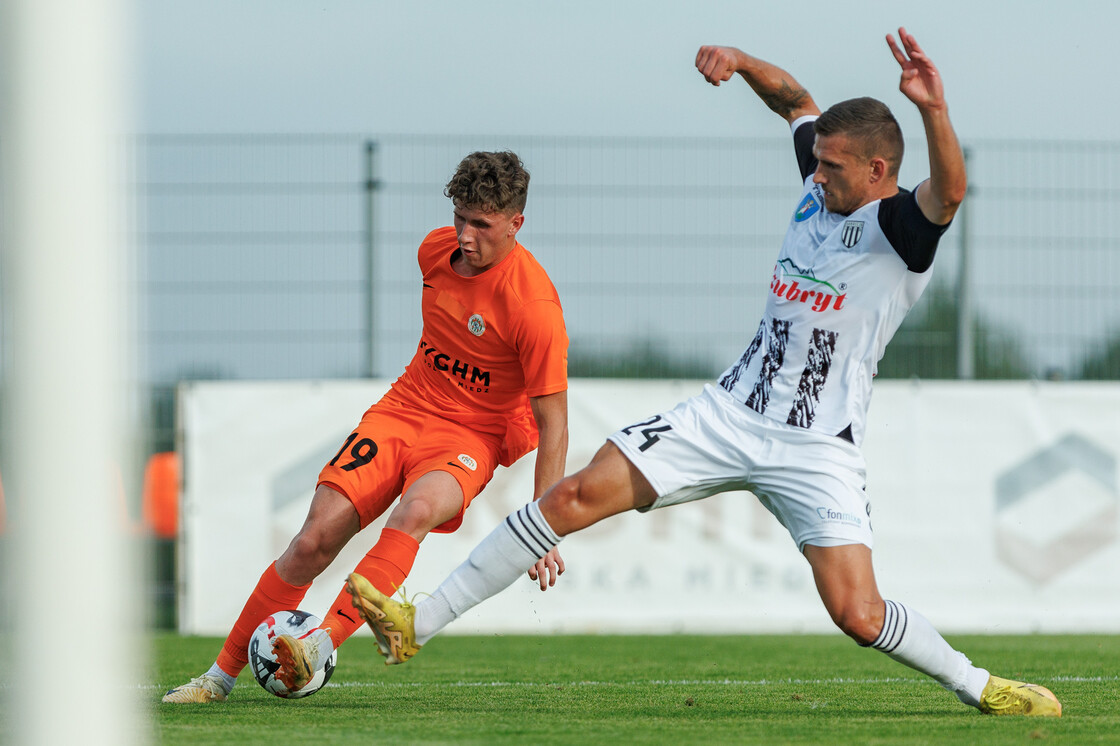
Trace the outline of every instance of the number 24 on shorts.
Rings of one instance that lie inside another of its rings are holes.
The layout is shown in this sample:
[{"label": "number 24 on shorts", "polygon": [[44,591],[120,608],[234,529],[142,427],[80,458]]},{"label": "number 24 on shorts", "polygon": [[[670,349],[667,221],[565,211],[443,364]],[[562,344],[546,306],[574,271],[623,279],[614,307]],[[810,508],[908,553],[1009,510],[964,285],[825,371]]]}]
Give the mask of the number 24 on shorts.
[{"label": "number 24 on shorts", "polygon": [[351,433],[336,456],[328,464],[334,466],[349,448],[349,455],[354,459],[340,466],[343,470],[350,471],[371,462],[378,450],[375,442],[367,438],[363,438],[354,443],[357,433]]},{"label": "number 24 on shorts", "polygon": [[652,418],[647,420],[621,429],[621,432],[627,435],[632,435],[633,431],[638,428],[642,428],[639,432],[646,440],[639,446],[639,451],[644,452],[654,444],[660,440],[658,433],[670,431],[673,426],[666,424],[654,428],[654,424],[662,420],[662,415],[657,415]]}]

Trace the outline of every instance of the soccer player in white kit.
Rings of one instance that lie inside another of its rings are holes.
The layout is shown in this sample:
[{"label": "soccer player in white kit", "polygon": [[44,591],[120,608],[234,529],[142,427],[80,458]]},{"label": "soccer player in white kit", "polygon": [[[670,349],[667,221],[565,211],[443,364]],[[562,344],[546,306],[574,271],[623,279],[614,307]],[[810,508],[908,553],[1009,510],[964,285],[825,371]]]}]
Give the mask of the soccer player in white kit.
[{"label": "soccer player in white kit", "polygon": [[868,97],[841,102],[823,113],[790,73],[733,48],[706,46],[699,50],[695,66],[716,87],[737,74],[791,126],[803,187],[775,265],[763,319],[745,353],[712,385],[675,408],[614,432],[587,467],[555,484],[544,496],[509,515],[431,595],[416,606],[388,599],[356,573],[348,580],[354,603],[373,630],[389,663],[402,663],[447,624],[536,565],[565,536],[627,509],[646,511],[740,489],[751,490],[784,525],[811,566],[818,591],[833,621],[850,637],[934,678],[963,702],[986,713],[1061,716],[1061,705],[1048,688],[994,677],[952,648],[923,616],[901,602],[882,599],[874,579],[862,443],[873,375],[888,342],[929,281],[937,244],[966,195],[965,160],[949,119],[939,72],[911,35],[900,27],[898,43],[889,34],[886,41],[902,70],[900,90],[919,110],[928,142],[930,177],[908,192],[896,184],[904,144],[899,126],[886,105]]}]

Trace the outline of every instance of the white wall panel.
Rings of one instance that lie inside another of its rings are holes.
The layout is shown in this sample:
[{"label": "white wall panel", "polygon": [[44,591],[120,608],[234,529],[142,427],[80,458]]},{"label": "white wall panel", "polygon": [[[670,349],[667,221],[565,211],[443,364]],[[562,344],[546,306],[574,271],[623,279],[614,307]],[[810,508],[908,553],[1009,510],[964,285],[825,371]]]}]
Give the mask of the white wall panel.
[{"label": "white wall panel", "polygon": [[[1114,384],[909,382],[877,382],[866,444],[877,572],[883,596],[912,604],[945,632],[1120,631],[1120,487],[1120,386]],[[785,530],[747,493],[732,493],[651,513],[623,515],[565,539],[560,548],[569,568],[556,587],[543,594],[528,578],[463,616],[447,632],[769,632],[829,630],[833,628],[816,595],[809,570]],[[333,456],[366,407],[382,395],[389,382],[199,382],[180,387],[180,443],[184,460],[180,563],[180,631],[225,635],[263,569],[282,552],[305,518],[318,471]],[[585,465],[610,432],[667,408],[701,389],[702,382],[576,380],[571,383],[569,472]],[[505,515],[531,497],[533,455],[503,470],[472,506],[457,534],[428,536],[405,588],[410,592],[431,591]],[[302,607],[321,615],[380,531],[380,521],[360,534],[312,587]]]}]

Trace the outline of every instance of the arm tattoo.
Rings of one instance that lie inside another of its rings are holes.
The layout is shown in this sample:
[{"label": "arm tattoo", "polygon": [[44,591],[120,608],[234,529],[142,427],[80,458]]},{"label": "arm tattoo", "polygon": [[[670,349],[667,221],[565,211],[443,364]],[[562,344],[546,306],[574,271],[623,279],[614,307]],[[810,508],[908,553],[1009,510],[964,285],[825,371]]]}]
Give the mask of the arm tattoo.
[{"label": "arm tattoo", "polygon": [[777,90],[764,93],[760,93],[760,98],[771,110],[785,118],[789,116],[791,112],[801,107],[810,96],[804,88],[793,88],[787,80],[783,79]]}]

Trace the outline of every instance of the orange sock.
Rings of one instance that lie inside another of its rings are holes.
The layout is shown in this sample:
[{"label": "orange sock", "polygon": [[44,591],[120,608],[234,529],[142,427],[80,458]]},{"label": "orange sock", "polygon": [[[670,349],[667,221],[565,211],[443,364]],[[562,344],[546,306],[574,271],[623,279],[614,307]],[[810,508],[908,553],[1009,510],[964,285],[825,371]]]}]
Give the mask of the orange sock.
[{"label": "orange sock", "polygon": [[[411,570],[420,544],[408,534],[392,528],[384,528],[377,543],[358,564],[354,571],[369,580],[373,586],[386,595],[392,595],[403,582]],[[344,588],[332,605],[321,626],[330,630],[330,637],[336,649],[364,623],[353,606],[351,594]]]},{"label": "orange sock", "polygon": [[311,584],[300,586],[293,586],[281,579],[276,570],[274,562],[265,570],[246,603],[227,638],[217,659],[218,666],[233,677],[237,677],[240,672],[248,663],[248,645],[253,632],[263,619],[273,612],[288,609],[297,609]]}]

